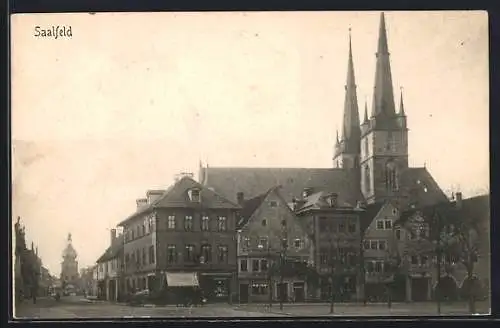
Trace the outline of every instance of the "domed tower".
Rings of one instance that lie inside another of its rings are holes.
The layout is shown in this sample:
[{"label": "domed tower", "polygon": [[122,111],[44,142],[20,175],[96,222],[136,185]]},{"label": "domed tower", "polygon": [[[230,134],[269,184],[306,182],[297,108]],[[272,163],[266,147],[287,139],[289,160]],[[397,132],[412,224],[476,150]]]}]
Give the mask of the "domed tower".
[{"label": "domed tower", "polygon": [[62,254],[63,260],[61,264],[61,281],[67,284],[70,284],[76,286],[78,282],[78,262],[76,261],[77,253],[72,244],[72,238],[71,233],[68,233],[67,245]]}]

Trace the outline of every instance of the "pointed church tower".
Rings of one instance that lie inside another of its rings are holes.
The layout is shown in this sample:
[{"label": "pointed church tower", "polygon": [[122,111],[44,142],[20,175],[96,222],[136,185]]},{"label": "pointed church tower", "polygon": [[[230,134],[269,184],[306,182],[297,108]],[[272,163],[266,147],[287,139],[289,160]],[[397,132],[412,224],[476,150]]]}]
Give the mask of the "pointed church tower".
[{"label": "pointed church tower", "polygon": [[337,139],[333,161],[335,168],[359,168],[360,144],[361,132],[356,87],[352,52],[351,37],[351,32],[349,28],[349,51],[346,83],[345,88],[345,94],[344,109],[342,129],[342,136],[340,140]]},{"label": "pointed church tower", "polygon": [[361,189],[368,203],[395,198],[399,195],[399,182],[401,172],[408,167],[408,131],[406,125],[406,119],[401,97],[401,105],[400,112],[396,113],[386,29],[385,17],[382,12],[380,19],[376,65],[375,81],[371,117],[365,117],[365,121],[361,127]]}]

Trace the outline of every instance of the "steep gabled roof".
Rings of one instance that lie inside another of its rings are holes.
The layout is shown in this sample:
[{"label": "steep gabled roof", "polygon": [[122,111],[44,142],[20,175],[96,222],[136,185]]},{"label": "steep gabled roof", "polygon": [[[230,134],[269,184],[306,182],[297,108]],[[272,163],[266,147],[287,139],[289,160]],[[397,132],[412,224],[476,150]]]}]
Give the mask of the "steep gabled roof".
[{"label": "steep gabled roof", "polygon": [[108,261],[118,257],[122,253],[123,249],[123,242],[124,240],[123,235],[119,235],[121,236],[118,236],[115,244],[111,246],[97,259],[96,263],[100,263]]},{"label": "steep gabled roof", "polygon": [[234,202],[236,202],[236,197],[238,192],[243,192],[246,198],[253,198],[261,194],[264,190],[268,190],[274,186],[281,185],[280,193],[286,202],[290,203],[293,198],[301,197],[304,188],[312,188],[316,190],[322,190],[342,194],[345,200],[351,204],[355,205],[357,201],[363,199],[359,186],[358,172],[353,170],[326,168],[256,168],[234,167],[200,167],[200,173],[201,183],[206,186],[212,188]]},{"label": "steep gabled roof", "polygon": [[384,202],[376,202],[378,203],[373,203],[366,206],[365,210],[362,214],[360,218],[360,230],[363,234],[370,225],[373,220],[384,206],[388,203]]},{"label": "steep gabled roof", "polygon": [[238,230],[239,229],[246,225],[253,214],[261,205],[267,197],[270,192],[275,188],[273,187],[266,192],[251,199],[245,201],[242,207],[242,209],[239,213],[240,217],[240,219],[237,225]]},{"label": "steep gabled roof", "polygon": [[156,208],[191,208],[197,206],[190,201],[188,191],[192,189],[200,189],[201,206],[207,209],[215,209],[219,208],[230,209],[240,209],[240,207],[235,203],[227,199],[216,192],[202,185],[189,177],[183,177],[165,191],[161,197],[133,214],[119,224],[119,226],[140,215],[148,212]]},{"label": "steep gabled roof", "polygon": [[424,219],[429,219],[433,217],[436,212],[451,220],[473,220],[478,219],[478,220],[486,218],[490,216],[490,195],[482,195],[466,199],[463,199],[461,207],[457,207],[457,201],[449,202],[442,202],[428,206],[418,207],[404,211],[401,215],[400,219],[395,224],[402,224],[408,220],[412,216],[417,213],[421,213]]},{"label": "steep gabled roof", "polygon": [[444,203],[448,202],[448,198],[441,189],[427,169],[425,167],[421,168],[409,168],[403,171],[401,176],[400,191],[403,195],[408,195],[407,200],[403,200],[399,207],[404,210],[409,207],[412,202],[416,204],[417,207],[425,207],[440,203]]}]

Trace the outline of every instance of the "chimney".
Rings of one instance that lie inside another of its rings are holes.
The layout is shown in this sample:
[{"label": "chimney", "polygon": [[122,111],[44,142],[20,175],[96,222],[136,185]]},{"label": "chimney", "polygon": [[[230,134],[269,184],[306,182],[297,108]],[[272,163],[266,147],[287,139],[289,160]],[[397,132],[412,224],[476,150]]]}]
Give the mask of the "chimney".
[{"label": "chimney", "polygon": [[116,239],[116,229],[111,229],[110,234],[110,244],[112,247],[115,243]]},{"label": "chimney", "polygon": [[458,209],[461,209],[462,205],[462,193],[460,192],[456,192],[455,196],[456,198],[456,202],[455,204]]},{"label": "chimney", "polygon": [[237,195],[237,201],[240,206],[243,206],[244,201],[245,201],[244,197],[244,193],[242,192],[238,192]]},{"label": "chimney", "polygon": [[303,198],[307,198],[309,196],[313,193],[313,188],[309,187],[307,187],[303,189],[303,195],[302,193]]},{"label": "chimney", "polygon": [[137,210],[139,210],[146,206],[148,202],[147,198],[141,198],[136,200]]}]

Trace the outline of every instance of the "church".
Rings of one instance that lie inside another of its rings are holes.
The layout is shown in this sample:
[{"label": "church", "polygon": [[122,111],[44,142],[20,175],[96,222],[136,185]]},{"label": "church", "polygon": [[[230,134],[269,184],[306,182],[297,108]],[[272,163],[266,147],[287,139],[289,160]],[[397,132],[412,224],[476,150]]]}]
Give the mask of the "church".
[{"label": "church", "polygon": [[383,12],[380,19],[373,100],[370,113],[365,103],[363,121],[360,121],[352,51],[349,39],[349,49],[342,130],[340,138],[337,131],[337,140],[333,141],[333,165],[329,168],[273,168],[221,167],[204,166],[200,164],[199,175],[200,182],[236,202],[238,193],[243,193],[246,198],[252,198],[280,184],[282,194],[289,203],[293,198],[300,197],[305,188],[337,193],[340,200],[355,206],[360,201],[370,204],[382,202],[393,202],[401,210],[414,206],[428,206],[448,199],[430,173],[425,167],[408,167],[408,132],[407,121],[402,94],[397,111],[395,103],[385,19]]},{"label": "church", "polygon": [[[316,168],[214,167],[200,164],[199,175],[200,183],[236,203],[241,203],[242,199],[252,200],[273,187],[280,186],[279,193],[291,208],[298,202],[307,202],[315,195],[335,195],[337,202],[352,209],[352,213],[361,208],[363,213],[357,217],[362,243],[358,254],[363,252],[365,274],[354,274],[352,286],[353,298],[378,297],[384,294],[384,267],[390,267],[387,261],[388,254],[396,247],[394,225],[405,211],[451,202],[426,167],[410,167],[408,159],[408,125],[402,93],[397,107],[393,86],[385,17],[383,12],[380,16],[377,48],[374,93],[370,111],[365,103],[361,122],[357,96],[355,72],[350,35],[345,90],[344,108],[341,132],[333,142],[332,167]],[[416,275],[410,270],[402,279],[395,282],[397,293],[393,296],[401,301],[422,301],[432,299],[434,281],[432,268],[420,266]],[[318,267],[328,254],[328,248],[316,239],[314,243],[314,261]],[[320,229],[311,234],[311,239],[328,238],[329,233]],[[317,290],[317,295],[328,288],[328,283]],[[326,218],[323,210],[323,217],[317,217],[318,222]],[[412,260],[408,259],[409,265],[413,267]],[[327,275],[322,281],[329,281]]]},{"label": "church", "polygon": [[67,239],[67,245],[62,254],[63,260],[61,264],[61,274],[60,278],[63,285],[68,292],[76,292],[76,290],[79,285],[79,273],[78,268],[77,253],[72,243],[72,236],[69,232]]}]

